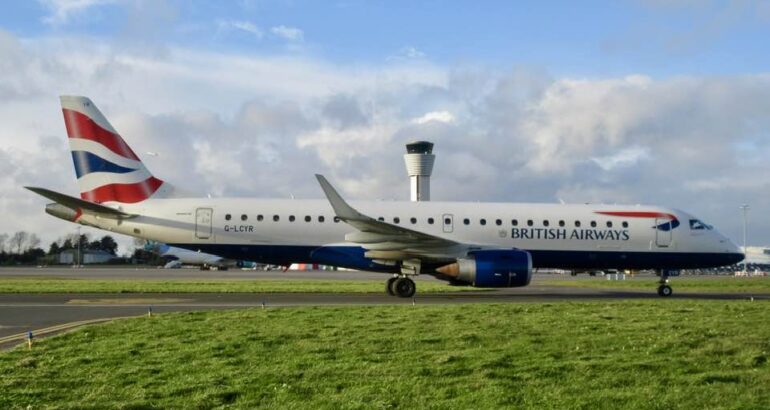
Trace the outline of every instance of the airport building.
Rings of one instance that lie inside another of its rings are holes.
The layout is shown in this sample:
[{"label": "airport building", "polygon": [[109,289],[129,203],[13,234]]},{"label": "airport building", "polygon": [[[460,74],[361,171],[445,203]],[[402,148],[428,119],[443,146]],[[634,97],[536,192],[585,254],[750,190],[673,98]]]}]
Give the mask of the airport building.
[{"label": "airport building", "polygon": [[410,195],[411,201],[430,201],[430,179],[435,160],[435,156],[432,152],[434,144],[427,141],[417,141],[406,144],[407,154],[404,155],[405,163],[410,180]]},{"label": "airport building", "polygon": [[[91,264],[106,263],[117,257],[107,252],[99,250],[83,250],[81,256],[83,264]],[[58,264],[74,264],[78,256],[78,249],[71,249],[61,252],[58,256]]]},{"label": "airport building", "polygon": [[747,265],[751,266],[766,267],[770,267],[770,247],[763,247],[749,246],[742,249],[746,256],[746,261]]}]

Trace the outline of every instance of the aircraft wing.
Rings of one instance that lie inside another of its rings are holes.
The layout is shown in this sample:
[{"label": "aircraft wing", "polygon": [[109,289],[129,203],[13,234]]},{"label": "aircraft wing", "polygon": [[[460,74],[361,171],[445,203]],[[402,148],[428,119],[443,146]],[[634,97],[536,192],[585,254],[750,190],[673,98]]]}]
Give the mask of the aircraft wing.
[{"label": "aircraft wing", "polygon": [[80,209],[104,216],[115,218],[131,218],[138,215],[129,214],[116,209],[56,192],[44,188],[34,187],[24,187],[27,189],[55,202],[65,206],[74,210]]},{"label": "aircraft wing", "polygon": [[429,234],[409,229],[372,218],[359,212],[347,203],[327,180],[323,175],[316,176],[337,217],[357,229],[357,232],[350,233],[345,236],[346,241],[359,244],[367,250],[366,256],[373,259],[384,260],[404,260],[409,259],[432,260],[447,260],[463,256],[472,248],[479,248]]}]

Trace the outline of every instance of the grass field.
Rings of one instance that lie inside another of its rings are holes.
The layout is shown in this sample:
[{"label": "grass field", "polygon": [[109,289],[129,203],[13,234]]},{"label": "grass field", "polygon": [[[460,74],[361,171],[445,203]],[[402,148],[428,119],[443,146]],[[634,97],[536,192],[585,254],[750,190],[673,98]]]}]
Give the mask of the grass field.
[{"label": "grass field", "polygon": [[[713,277],[684,276],[670,278],[670,283],[675,292],[705,292],[734,293],[770,293],[770,277]],[[633,278],[627,275],[627,280],[610,280],[600,277],[590,279],[572,280],[545,279],[537,283],[541,285],[552,286],[567,286],[585,288],[616,289],[648,291],[655,291],[657,278],[643,277]]]},{"label": "grass field", "polygon": [[169,314],[92,326],[39,342],[30,352],[23,347],[0,354],[0,408],[54,407],[73,408],[344,408],[694,408],[770,408],[770,302],[657,300],[645,301],[537,304],[291,308]]},{"label": "grass field", "polygon": [[[151,279],[107,280],[70,278],[66,279],[45,277],[0,277],[0,293],[210,293],[219,292],[234,293],[384,293],[384,275],[383,281],[361,280],[294,280],[272,279],[247,280],[239,279],[210,279],[206,280],[190,279],[158,280]],[[731,277],[720,278],[706,277],[679,277],[671,279],[675,293],[682,292],[770,293],[770,277],[737,278]],[[654,292],[657,285],[654,278],[645,277],[629,278],[624,281],[611,281],[598,277],[590,279],[571,280],[555,279],[540,279],[533,282],[534,285],[608,289],[634,290]],[[417,282],[418,293],[437,293],[463,291],[485,291],[479,288],[450,286],[444,283],[430,282]]]},{"label": "grass field", "polygon": [[[207,293],[212,292],[223,293],[383,293],[385,289],[385,279],[388,277],[384,276],[382,281],[362,280],[357,281],[313,280],[234,280],[222,279],[200,280],[150,280],[146,279],[116,280],[72,279],[27,277],[23,278],[0,278],[0,293]],[[469,287],[450,286],[444,283],[426,282],[417,282],[417,288],[419,293],[431,293],[479,290]]]}]

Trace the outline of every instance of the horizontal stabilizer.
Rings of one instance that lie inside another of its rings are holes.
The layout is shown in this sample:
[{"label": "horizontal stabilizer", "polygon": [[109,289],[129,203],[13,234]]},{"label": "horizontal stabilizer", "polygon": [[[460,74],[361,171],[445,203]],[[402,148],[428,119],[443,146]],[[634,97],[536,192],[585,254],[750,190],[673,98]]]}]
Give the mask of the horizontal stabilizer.
[{"label": "horizontal stabilizer", "polygon": [[27,189],[55,202],[73,209],[78,209],[115,218],[131,218],[138,215],[129,214],[113,208],[80,199],[43,188],[35,187],[24,187]]}]

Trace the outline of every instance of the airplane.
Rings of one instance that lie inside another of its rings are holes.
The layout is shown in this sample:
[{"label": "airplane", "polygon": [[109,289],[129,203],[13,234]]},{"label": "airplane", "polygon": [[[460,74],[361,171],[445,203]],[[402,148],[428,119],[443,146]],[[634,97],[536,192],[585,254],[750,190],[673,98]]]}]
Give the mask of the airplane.
[{"label": "airplane", "polygon": [[200,266],[202,270],[207,270],[214,266],[219,270],[227,270],[230,265],[236,266],[237,261],[230,261],[218,256],[202,252],[170,246],[166,244],[152,241],[147,241],[144,246],[144,250],[154,253],[161,257],[168,262],[163,266],[166,269],[180,268],[184,265],[189,265]]},{"label": "airplane", "polygon": [[152,175],[132,149],[116,131],[89,98],[78,96],[61,96],[61,104],[81,197],[77,198],[40,187],[25,187],[54,202],[46,206],[47,213],[76,223],[232,259],[287,266],[293,263],[313,263],[392,274],[386,283],[387,294],[411,298],[417,291],[412,277],[425,273],[455,285],[467,285],[484,288],[528,286],[534,268],[579,269],[654,269],[660,277],[657,294],[668,297],[673,293],[668,278],[679,270],[733,265],[745,257],[738,248],[717,230],[687,212],[656,206],[575,204],[346,201],[323,175],[315,175],[326,199],[316,200],[195,197]]}]

